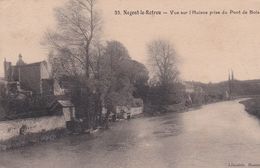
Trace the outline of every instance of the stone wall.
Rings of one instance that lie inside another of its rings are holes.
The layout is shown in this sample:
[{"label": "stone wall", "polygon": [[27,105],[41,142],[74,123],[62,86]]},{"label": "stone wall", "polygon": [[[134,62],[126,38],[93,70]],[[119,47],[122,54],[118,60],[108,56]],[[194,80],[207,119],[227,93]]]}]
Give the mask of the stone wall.
[{"label": "stone wall", "polygon": [[131,115],[133,116],[143,113],[143,107],[132,107],[131,110]]},{"label": "stone wall", "polygon": [[126,115],[126,113],[130,113],[131,116],[133,116],[143,113],[143,107],[133,107],[129,108],[125,106],[117,106],[116,109],[117,114],[121,113],[123,111]]},{"label": "stone wall", "polygon": [[54,116],[46,117],[34,118],[22,119],[7,121],[1,121],[0,124],[0,141],[4,141],[9,139],[20,135],[23,134],[37,133],[47,131],[58,129],[65,129],[66,127],[66,123],[65,118],[62,114],[62,116]]}]

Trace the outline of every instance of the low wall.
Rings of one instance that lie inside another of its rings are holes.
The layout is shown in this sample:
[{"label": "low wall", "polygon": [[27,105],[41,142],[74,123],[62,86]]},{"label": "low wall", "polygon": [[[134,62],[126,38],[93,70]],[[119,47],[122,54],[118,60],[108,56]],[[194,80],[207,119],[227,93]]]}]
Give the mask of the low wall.
[{"label": "low wall", "polygon": [[27,134],[34,133],[38,133],[44,131],[48,131],[56,129],[61,129],[66,128],[66,124],[65,117],[63,116],[50,116],[50,117],[30,118],[26,119],[22,119],[7,121],[1,121],[0,124],[0,141],[4,141],[17,136],[20,135],[20,131],[23,126],[25,128],[24,133]]}]

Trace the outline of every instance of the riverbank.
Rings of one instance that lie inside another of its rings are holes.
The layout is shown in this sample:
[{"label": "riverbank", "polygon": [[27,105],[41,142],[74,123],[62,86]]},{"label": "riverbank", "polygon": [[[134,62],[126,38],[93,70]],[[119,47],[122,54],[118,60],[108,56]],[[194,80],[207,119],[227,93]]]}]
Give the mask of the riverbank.
[{"label": "riverbank", "polygon": [[[65,129],[54,129],[56,130],[48,131],[44,131],[39,133],[35,133],[17,136],[5,141],[0,141],[0,151],[5,151],[14,149],[26,146],[30,146],[32,145],[50,141],[63,138],[69,136],[71,136],[72,132]],[[179,104],[180,105],[175,105],[165,106],[165,110],[164,112],[148,113],[145,112],[139,115],[136,115],[130,118],[135,119],[144,117],[159,116],[165,115],[171,113],[179,113],[191,111],[195,109],[202,107],[197,105],[191,106],[189,108]],[[84,131],[84,133],[78,133],[81,134],[94,134],[94,133],[103,128],[100,128],[100,129],[88,131]],[[114,125],[114,123],[110,123],[110,125]],[[119,123],[122,120],[118,120]]]},{"label": "riverbank", "polygon": [[55,130],[43,132],[37,133],[33,133],[25,135],[20,135],[16,137],[14,137],[8,140],[2,141],[0,141],[0,151],[5,151],[13,149],[30,145],[32,145],[43,142],[52,141],[63,137],[68,136],[68,132],[64,129],[55,129]]},{"label": "riverbank", "polygon": [[239,102],[245,106],[245,109],[248,113],[253,115],[260,119],[260,97],[255,97],[257,98],[253,98]]}]

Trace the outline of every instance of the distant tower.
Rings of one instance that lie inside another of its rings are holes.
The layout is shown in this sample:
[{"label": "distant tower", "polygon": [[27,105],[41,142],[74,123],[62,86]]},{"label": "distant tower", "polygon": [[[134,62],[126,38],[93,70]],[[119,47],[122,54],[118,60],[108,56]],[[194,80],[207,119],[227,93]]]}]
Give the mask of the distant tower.
[{"label": "distant tower", "polygon": [[229,94],[231,98],[233,94],[234,96],[234,73],[232,69],[230,70],[232,71],[229,71],[228,80],[228,82]]},{"label": "distant tower", "polygon": [[232,92],[231,83],[232,77],[230,76],[232,76],[230,71],[228,71],[228,87],[229,95],[230,97]]},{"label": "distant tower", "polygon": [[231,71],[231,79],[233,82],[234,78],[234,74],[232,69]]},{"label": "distant tower", "polygon": [[228,81],[229,93],[230,97],[234,96],[234,95],[235,91],[234,93],[235,87],[235,81],[234,72],[232,68],[231,71],[228,72]]},{"label": "distant tower", "polygon": [[228,81],[232,80],[231,79],[230,71],[228,71]]}]

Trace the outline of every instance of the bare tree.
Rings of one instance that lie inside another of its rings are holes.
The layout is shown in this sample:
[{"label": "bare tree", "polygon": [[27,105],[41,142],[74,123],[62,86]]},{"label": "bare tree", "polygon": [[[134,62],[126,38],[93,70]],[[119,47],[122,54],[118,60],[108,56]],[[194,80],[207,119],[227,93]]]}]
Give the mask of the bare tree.
[{"label": "bare tree", "polygon": [[[48,31],[46,34],[45,44],[46,44],[54,50],[56,54],[56,59],[59,59],[61,63],[63,58],[65,54],[67,60],[71,63],[65,65],[71,68],[66,67],[67,70],[72,68],[78,67],[82,69],[85,73],[86,79],[89,79],[90,75],[90,69],[91,65],[90,58],[92,45],[94,40],[98,38],[100,31],[101,27],[101,23],[100,18],[98,14],[95,9],[96,0],[70,0],[65,6],[55,9],[56,18],[57,22],[57,31]],[[76,66],[80,64],[82,66]]]},{"label": "bare tree", "polygon": [[91,87],[93,80],[92,76],[96,74],[93,59],[96,55],[96,47],[94,43],[98,43],[101,30],[101,20],[99,15],[96,9],[96,0],[69,0],[63,7],[59,7],[55,9],[55,14],[57,25],[55,31],[51,30],[47,31],[43,44],[50,48],[49,61],[52,66],[53,78],[57,77],[68,76],[72,79],[77,79],[77,86],[73,88],[76,94],[80,87],[81,96],[80,101],[75,101],[81,103],[77,106],[82,106],[82,112],[87,116],[89,127],[91,126],[92,116],[95,116],[92,111],[93,101],[90,95],[94,95],[93,91]]},{"label": "bare tree", "polygon": [[178,76],[179,72],[177,66],[177,60],[176,53],[173,47],[170,43],[169,41],[163,40],[154,40],[148,44],[148,53],[149,59],[152,64],[152,71],[154,75],[154,77],[159,84],[163,86],[167,85],[172,84],[178,81]]}]

